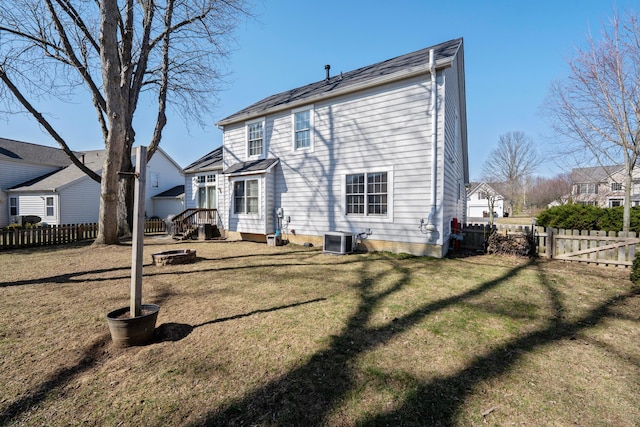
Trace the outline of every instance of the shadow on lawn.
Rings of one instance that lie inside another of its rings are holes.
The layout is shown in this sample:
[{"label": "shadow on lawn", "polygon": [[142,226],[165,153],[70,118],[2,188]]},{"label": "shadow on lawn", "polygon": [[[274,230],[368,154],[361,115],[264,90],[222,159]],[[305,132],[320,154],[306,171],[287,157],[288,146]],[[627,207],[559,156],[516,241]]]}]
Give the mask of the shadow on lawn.
[{"label": "shadow on lawn", "polygon": [[47,399],[53,393],[68,384],[79,375],[93,368],[106,357],[104,349],[110,339],[109,334],[103,334],[97,338],[85,348],[84,353],[79,361],[76,365],[61,368],[53,374],[36,388],[30,391],[22,397],[16,400],[7,406],[0,409],[0,425],[5,425],[18,418],[24,413],[29,411],[32,407]]},{"label": "shadow on lawn", "polygon": [[[390,272],[367,277],[366,267],[362,271],[362,277],[359,285],[360,305],[348,322],[343,334],[334,336],[327,349],[312,356],[308,363],[220,408],[212,409],[204,421],[193,425],[325,425],[328,417],[355,390],[354,375],[351,366],[355,358],[388,342],[399,334],[407,331],[426,317],[457,304],[463,303],[487,292],[515,276],[522,270],[538,263],[533,259],[529,263],[513,268],[502,276],[461,294],[425,304],[412,312],[377,328],[367,325],[376,307],[386,297],[400,290],[410,280],[410,272],[394,263],[393,273],[402,275],[390,288],[376,294],[372,286]],[[541,282],[549,294],[555,314],[545,327],[518,337],[471,362],[467,367],[453,374],[418,384],[406,399],[389,412],[373,414],[358,424],[370,426],[386,425],[445,426],[455,425],[457,415],[467,398],[480,382],[499,376],[513,367],[517,360],[539,347],[556,341],[572,338],[583,329],[592,327],[611,314],[610,310],[616,305],[640,294],[640,288],[636,287],[627,292],[611,298],[576,321],[566,322],[562,318],[563,309],[558,293],[540,269]]]},{"label": "shadow on lawn", "polygon": [[194,329],[211,324],[214,324],[252,316],[258,314],[267,313],[300,306],[326,300],[326,298],[317,298],[311,300],[265,309],[258,309],[247,313],[221,318],[215,319],[193,326],[188,324],[174,323],[173,322],[165,323],[156,328],[154,335],[154,343],[172,341],[178,341],[188,336]]}]

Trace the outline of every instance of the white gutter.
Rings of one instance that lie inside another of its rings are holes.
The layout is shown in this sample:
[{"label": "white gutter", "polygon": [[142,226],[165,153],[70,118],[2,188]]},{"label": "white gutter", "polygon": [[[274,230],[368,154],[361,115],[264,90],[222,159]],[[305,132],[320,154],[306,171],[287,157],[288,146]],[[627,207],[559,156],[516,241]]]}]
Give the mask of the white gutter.
[{"label": "white gutter", "polygon": [[434,222],[437,208],[437,120],[437,97],[436,68],[434,58],[434,51],[432,48],[429,53],[429,69],[431,77],[431,104],[430,108],[432,117],[431,164],[431,178],[430,182],[431,196],[431,207],[425,228],[428,242],[435,243],[439,240],[439,233]]}]

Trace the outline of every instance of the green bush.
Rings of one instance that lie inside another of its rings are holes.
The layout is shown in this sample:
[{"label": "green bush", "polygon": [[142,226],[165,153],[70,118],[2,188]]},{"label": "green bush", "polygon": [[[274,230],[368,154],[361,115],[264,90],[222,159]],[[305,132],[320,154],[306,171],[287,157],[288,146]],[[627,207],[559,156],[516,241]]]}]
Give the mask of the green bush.
[{"label": "green bush", "polygon": [[631,271],[630,278],[633,283],[637,285],[640,285],[640,253],[638,253],[635,257],[633,262]]},{"label": "green bush", "polygon": [[[548,227],[563,229],[590,230],[618,231],[622,231],[623,213],[623,207],[605,208],[601,208],[594,206],[587,206],[576,204],[566,204],[568,205],[556,206],[540,212],[536,218],[538,225]],[[632,207],[631,212],[630,230],[640,234],[640,207]]]}]

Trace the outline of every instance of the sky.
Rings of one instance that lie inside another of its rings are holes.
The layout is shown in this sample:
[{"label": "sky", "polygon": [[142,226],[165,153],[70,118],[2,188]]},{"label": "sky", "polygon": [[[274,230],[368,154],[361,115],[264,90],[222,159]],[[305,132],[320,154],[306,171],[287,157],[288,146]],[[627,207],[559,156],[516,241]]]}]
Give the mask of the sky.
[{"label": "sky", "polygon": [[[464,38],[469,168],[471,181],[481,179],[482,167],[497,144],[500,136],[508,132],[521,131],[533,140],[540,156],[546,159],[537,174],[550,177],[567,170],[548,158],[556,142],[547,119],[541,114],[551,81],[564,78],[568,72],[567,61],[573,57],[577,46],[584,46],[589,33],[598,34],[616,9],[620,12],[626,8],[640,10],[640,1],[620,0],[542,0],[532,1],[510,0],[399,0],[391,1],[328,0],[318,1],[282,0],[255,0],[254,17],[242,21],[236,29],[226,70],[229,74],[216,100],[211,124],[203,129],[195,124],[185,124],[179,116],[170,112],[160,147],[181,166],[186,166],[222,144],[222,132],[215,126],[216,122],[268,96],[324,79],[326,64],[330,64],[332,75],[348,71],[460,37]],[[78,151],[104,148],[93,108],[85,103],[78,102],[63,106],[37,105],[45,113],[55,111],[53,123],[72,149]],[[0,117],[0,137],[50,146],[58,145],[32,118],[23,114]],[[152,133],[155,113],[155,105],[140,105],[136,119],[136,144],[146,145]]]}]

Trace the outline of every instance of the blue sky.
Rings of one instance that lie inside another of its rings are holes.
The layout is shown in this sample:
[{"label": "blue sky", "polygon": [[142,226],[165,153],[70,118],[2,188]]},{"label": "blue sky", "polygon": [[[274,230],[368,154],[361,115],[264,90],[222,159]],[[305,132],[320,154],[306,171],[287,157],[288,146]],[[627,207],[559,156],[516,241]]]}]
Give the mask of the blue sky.
[{"label": "blue sky", "polygon": [[[540,114],[550,83],[567,74],[567,59],[571,57],[576,46],[583,45],[590,30],[596,35],[611,15],[614,7],[640,9],[639,1],[579,0],[574,1],[466,0],[433,0],[359,1],[344,0],[302,1],[269,0],[258,3],[254,9],[255,17],[241,23],[235,33],[236,44],[227,67],[230,74],[217,102],[211,126],[201,129],[195,125],[186,126],[179,117],[171,115],[160,146],[183,167],[222,144],[222,134],[213,123],[267,96],[323,79],[325,64],[330,64],[332,74],[351,70],[458,37],[464,37],[465,53],[470,174],[472,180],[480,178],[482,166],[501,135],[511,131],[522,131],[534,140],[543,156],[553,149],[554,143],[549,125]],[[93,109],[81,104],[62,107],[38,105],[41,111],[56,111],[54,123],[73,150],[98,149],[103,148]],[[0,136],[45,145],[56,146],[55,142],[25,115],[0,119]],[[141,105],[136,123],[137,144],[146,144],[153,129],[154,106]],[[549,176],[563,171],[551,161],[539,168],[539,174]]]}]

